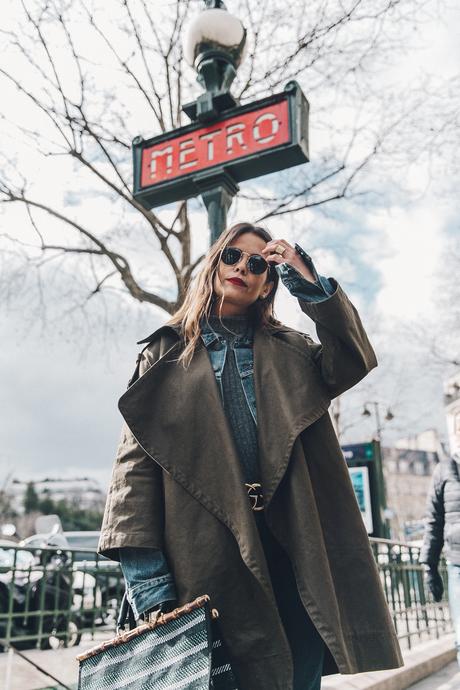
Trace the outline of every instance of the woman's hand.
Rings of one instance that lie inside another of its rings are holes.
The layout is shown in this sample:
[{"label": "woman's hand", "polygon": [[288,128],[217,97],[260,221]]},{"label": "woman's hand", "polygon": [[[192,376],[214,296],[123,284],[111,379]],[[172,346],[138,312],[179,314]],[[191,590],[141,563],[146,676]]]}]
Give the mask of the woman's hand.
[{"label": "woman's hand", "polygon": [[[301,257],[291,245],[285,239],[275,239],[268,242],[261,253],[267,261],[273,262],[279,264],[286,262],[292,266],[307,280],[311,282],[315,282],[315,278],[303,261]],[[282,255],[276,252],[275,252],[276,245],[281,245],[286,248]]]}]

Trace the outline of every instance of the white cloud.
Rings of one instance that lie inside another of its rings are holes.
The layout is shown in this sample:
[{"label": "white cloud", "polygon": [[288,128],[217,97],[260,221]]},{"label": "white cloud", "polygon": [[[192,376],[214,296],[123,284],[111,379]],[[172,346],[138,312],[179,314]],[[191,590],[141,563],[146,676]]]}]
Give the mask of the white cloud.
[{"label": "white cloud", "polygon": [[379,235],[378,240],[384,250],[379,256],[378,267],[383,281],[376,299],[376,308],[384,317],[414,320],[420,318],[427,319],[434,316],[434,282],[440,270],[440,256],[443,248],[445,226],[448,215],[445,208],[437,204],[435,200],[430,198],[405,208],[395,207],[372,214],[370,222]]}]

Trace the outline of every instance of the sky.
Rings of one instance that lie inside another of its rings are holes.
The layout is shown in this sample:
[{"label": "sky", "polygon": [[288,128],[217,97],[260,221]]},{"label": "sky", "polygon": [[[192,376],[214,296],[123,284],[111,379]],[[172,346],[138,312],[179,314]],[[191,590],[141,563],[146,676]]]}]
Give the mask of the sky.
[{"label": "sky", "polygon": [[[274,236],[299,242],[313,257],[320,273],[338,279],[362,316],[377,351],[380,366],[345,397],[344,408],[345,442],[366,441],[374,431],[375,421],[363,418],[360,412],[365,401],[378,398],[384,412],[390,406],[396,418],[384,428],[384,442],[389,445],[401,437],[435,427],[444,438],[446,430],[442,402],[444,367],[426,366],[423,348],[407,332],[436,332],[439,309],[436,293],[443,280],[445,248],[458,229],[459,205],[454,184],[433,184],[433,171],[443,171],[443,159],[434,162],[423,157],[423,150],[396,178],[384,179],[388,171],[373,171],[374,180],[380,176],[384,201],[371,198],[321,210],[308,210],[291,218],[271,219],[268,224]],[[18,259],[8,255],[0,266],[8,268],[8,284],[0,277],[3,308],[0,312],[0,363],[2,424],[0,428],[0,483],[9,475],[28,480],[45,476],[92,476],[107,484],[121,427],[117,403],[132,372],[138,350],[136,342],[162,324],[166,317],[159,310],[108,297],[108,321],[102,305],[80,319],[77,310],[64,321],[59,303],[68,287],[70,276],[51,272],[52,286],[47,288],[46,319],[40,306],[35,279],[26,275],[20,299],[8,299],[16,291],[10,269]],[[460,13],[447,8],[440,19],[425,24],[418,39],[419,48],[381,74],[382,88],[397,81],[409,84],[415,75],[443,76],[459,74]],[[1,148],[27,162],[28,173],[34,180],[34,192],[60,195],[58,183],[67,187],[63,205],[77,208],[82,219],[96,218],[100,231],[111,233],[120,209],[108,207],[107,200],[95,194],[81,199],[81,189],[87,189],[87,181],[74,176],[74,168],[63,161],[59,168],[24,148],[9,129]],[[313,325],[301,312],[296,300],[281,286],[276,305],[277,315],[287,324],[315,335]],[[0,215],[1,230],[27,242],[32,239],[21,208],[9,208]],[[203,205],[199,202],[193,205],[194,256],[207,248],[208,236]],[[16,91],[8,87],[3,109],[7,117],[28,116]],[[229,222],[254,216],[252,203],[239,199],[232,206]],[[312,157],[319,156],[326,142],[313,120],[311,133]],[[145,276],[150,286],[163,285],[167,275],[157,266]],[[350,114],[337,107],[337,126],[348,127]],[[9,1],[5,15],[14,21],[16,3]],[[60,226],[50,223],[51,237],[59,238]],[[165,208],[163,218],[168,219],[174,211]],[[270,188],[269,178],[259,186]],[[84,280],[76,272],[73,281]],[[110,321],[116,309],[116,324]],[[398,193],[398,185],[409,193]]]}]

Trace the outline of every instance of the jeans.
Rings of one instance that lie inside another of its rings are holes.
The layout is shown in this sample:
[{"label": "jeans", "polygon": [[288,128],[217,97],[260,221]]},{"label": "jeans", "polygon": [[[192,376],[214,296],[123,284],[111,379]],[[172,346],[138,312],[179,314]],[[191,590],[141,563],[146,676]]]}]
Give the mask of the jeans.
[{"label": "jeans", "polygon": [[325,650],[325,644],[305,610],[298,591],[294,573],[289,557],[273,536],[266,525],[264,513],[262,511],[254,513],[261,539],[280,616],[292,653],[294,669],[293,690],[320,690]]},{"label": "jeans", "polygon": [[162,551],[152,548],[124,547],[119,549],[120,555],[120,564],[126,583],[127,599],[133,611],[135,619],[139,619],[142,614],[166,601],[172,601],[177,598],[174,582],[164,555]]},{"label": "jeans", "polygon": [[450,611],[453,623],[456,641],[457,655],[457,660],[460,667],[460,564],[448,563],[447,567],[448,571],[448,590]]}]

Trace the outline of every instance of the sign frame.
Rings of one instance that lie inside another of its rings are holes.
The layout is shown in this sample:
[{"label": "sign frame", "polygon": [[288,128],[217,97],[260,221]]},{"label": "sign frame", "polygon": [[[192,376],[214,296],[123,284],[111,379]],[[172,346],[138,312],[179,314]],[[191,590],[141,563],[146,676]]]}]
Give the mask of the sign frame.
[{"label": "sign frame", "polygon": [[[372,512],[372,506],[370,485],[369,476],[369,467],[365,465],[361,466],[348,467],[358,505],[368,534],[372,534],[374,531]],[[361,493],[359,495],[356,488],[359,483]]]},{"label": "sign frame", "polygon": [[356,467],[366,467],[368,471],[372,520],[373,530],[369,535],[378,538],[390,538],[389,525],[387,521],[384,517],[384,512],[386,508],[386,499],[385,482],[383,472],[381,446],[380,441],[374,439],[370,442],[340,445],[344,458],[349,470]]},{"label": "sign frame", "polygon": [[[132,141],[133,169],[133,196],[143,207],[149,210],[154,207],[197,196],[221,183],[222,178],[229,180],[238,188],[238,182],[274,172],[309,161],[308,140],[308,128],[309,104],[297,81],[289,81],[283,92],[226,110],[211,123],[193,122],[184,126],[148,139],[137,137]],[[286,143],[216,164],[147,186],[141,185],[143,151],[159,144],[168,142],[193,133],[210,126],[215,126],[228,120],[281,102],[287,100],[290,138]]]}]

